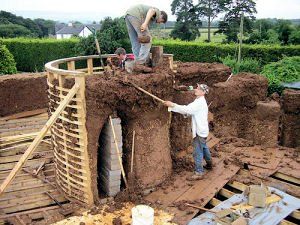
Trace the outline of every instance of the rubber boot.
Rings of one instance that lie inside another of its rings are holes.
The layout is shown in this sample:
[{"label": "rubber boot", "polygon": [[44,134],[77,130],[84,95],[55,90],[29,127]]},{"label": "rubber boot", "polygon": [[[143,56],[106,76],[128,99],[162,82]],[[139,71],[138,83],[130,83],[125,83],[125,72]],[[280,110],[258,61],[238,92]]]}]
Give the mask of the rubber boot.
[{"label": "rubber boot", "polygon": [[208,160],[210,161],[206,161],[206,165],[204,166],[203,167],[208,170],[212,170],[213,168],[212,160]]}]

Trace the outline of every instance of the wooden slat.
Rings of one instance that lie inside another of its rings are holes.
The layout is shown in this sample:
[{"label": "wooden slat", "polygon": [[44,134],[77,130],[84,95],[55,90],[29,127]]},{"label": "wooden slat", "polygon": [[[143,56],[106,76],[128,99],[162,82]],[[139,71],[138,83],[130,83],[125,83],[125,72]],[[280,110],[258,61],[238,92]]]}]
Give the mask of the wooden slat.
[{"label": "wooden slat", "polygon": [[40,109],[29,111],[18,113],[8,116],[4,117],[0,117],[0,121],[5,121],[9,120],[22,118],[27,117],[33,116],[45,113],[47,112],[47,108],[42,108],[44,109]]},{"label": "wooden slat", "polygon": [[62,110],[66,107],[72,97],[75,95],[79,88],[79,87],[80,86],[75,84],[68,94],[57,109],[56,111],[50,118],[39,134],[37,136],[16,165],[15,166],[7,178],[2,184],[0,187],[0,196],[13,179],[17,173],[21,168],[27,160],[28,158],[31,154],[36,148],[48,131],[51,126],[55,121],[60,114]]},{"label": "wooden slat", "polygon": [[[12,156],[0,157],[0,164],[5,163],[16,162],[22,157],[19,155],[14,155]],[[36,152],[31,155],[28,159],[28,160],[31,159],[36,158],[38,157],[39,159],[44,157],[40,154],[51,156],[52,159],[53,155],[53,151],[49,151],[47,152],[42,152],[44,153],[38,152]]]},{"label": "wooden slat", "polygon": [[211,205],[215,207],[215,206],[219,205],[222,201],[219,200],[215,198],[212,198],[209,202]]},{"label": "wooden slat", "polygon": [[[52,204],[55,204],[55,202],[47,196],[43,197],[45,198],[34,199],[33,201],[27,201],[23,203],[23,205],[16,206],[12,206],[8,208],[3,209],[4,212],[7,213],[12,213],[25,210],[32,209],[40,207],[48,206]],[[57,200],[57,201],[62,202],[66,201],[66,200],[63,196],[59,195],[61,196],[55,196]]]},{"label": "wooden slat", "polygon": [[273,176],[277,177],[278,178],[283,179],[290,182],[300,185],[300,179],[290,176],[284,174],[279,172],[276,172]]},{"label": "wooden slat", "polygon": [[227,198],[228,198],[232,197],[235,193],[228,190],[224,188],[222,188],[219,192],[219,194]]}]

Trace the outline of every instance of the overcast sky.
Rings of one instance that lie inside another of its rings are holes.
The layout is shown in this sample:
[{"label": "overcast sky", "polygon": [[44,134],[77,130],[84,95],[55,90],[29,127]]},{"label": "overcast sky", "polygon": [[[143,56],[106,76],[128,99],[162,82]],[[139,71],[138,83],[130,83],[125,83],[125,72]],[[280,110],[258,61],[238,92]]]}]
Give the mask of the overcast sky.
[{"label": "overcast sky", "polygon": [[[0,10],[9,11],[21,16],[33,18],[41,18],[57,20],[77,20],[81,21],[86,20],[94,21],[99,21],[106,16],[115,17],[123,15],[128,7],[138,3],[141,3],[154,6],[162,10],[165,10],[170,16],[170,20],[175,20],[175,17],[171,15],[170,5],[173,0],[96,0],[19,0],[0,0]],[[300,0],[256,0],[257,4],[257,18],[278,18],[293,19],[300,18]],[[197,0],[193,1],[197,3]]]}]

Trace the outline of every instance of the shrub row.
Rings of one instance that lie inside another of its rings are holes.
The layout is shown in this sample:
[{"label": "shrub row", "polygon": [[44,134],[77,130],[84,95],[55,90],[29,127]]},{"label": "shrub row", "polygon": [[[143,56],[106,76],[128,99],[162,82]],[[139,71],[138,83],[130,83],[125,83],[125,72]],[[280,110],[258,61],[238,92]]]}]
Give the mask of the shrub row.
[{"label": "shrub row", "polygon": [[[233,56],[237,55],[238,49],[236,44],[207,43],[189,42],[180,41],[176,40],[157,40],[153,42],[156,45],[160,45],[164,46],[164,52],[174,54],[174,58],[175,60],[192,62],[190,61],[207,62],[220,62],[220,58],[223,58],[229,55]],[[283,46],[277,45],[248,45],[244,44],[242,50],[242,57],[252,58],[258,60],[264,65],[270,62],[275,62],[281,59],[285,56],[300,56],[300,45]]]},{"label": "shrub row", "polygon": [[18,38],[11,39],[2,39],[2,43],[6,45],[6,46],[13,55],[15,60],[17,64],[17,70],[20,71],[28,72],[43,71],[45,63],[57,59],[69,57],[76,56],[75,47],[76,43],[78,43],[77,39],[60,40],[52,39],[40,39]]},{"label": "shrub row", "polygon": [[[52,39],[33,39],[18,38],[14,39],[4,39],[2,40],[14,57],[17,64],[17,69],[20,71],[32,72],[37,71],[42,71],[44,68],[44,64],[52,60],[61,58],[70,57],[78,55],[75,47],[79,40],[77,39],[60,40]],[[206,62],[220,62],[220,58],[223,58],[229,55],[234,56],[237,52],[237,44],[231,44],[209,43],[188,42],[173,40],[154,40],[154,45],[160,45],[164,46],[164,52],[174,54],[175,60],[191,62],[191,61]],[[300,45],[292,46],[268,45],[243,45],[242,56],[259,60],[263,66],[264,65],[270,62],[275,62],[281,59],[285,56],[300,56]]]}]

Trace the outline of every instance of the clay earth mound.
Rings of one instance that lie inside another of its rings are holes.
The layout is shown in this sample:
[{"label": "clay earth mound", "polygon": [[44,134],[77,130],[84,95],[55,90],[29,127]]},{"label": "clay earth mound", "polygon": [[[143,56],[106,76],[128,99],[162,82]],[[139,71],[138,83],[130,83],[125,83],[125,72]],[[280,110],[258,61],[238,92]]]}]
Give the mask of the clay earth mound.
[{"label": "clay earth mound", "polygon": [[44,108],[48,107],[47,85],[45,72],[38,74],[19,74],[3,76],[0,76],[0,116],[5,116],[26,111]]}]

